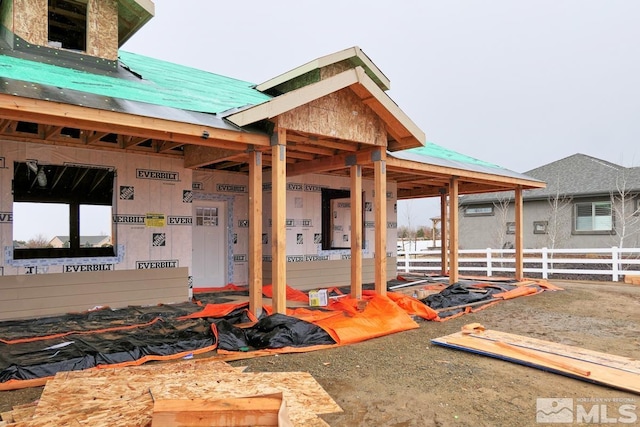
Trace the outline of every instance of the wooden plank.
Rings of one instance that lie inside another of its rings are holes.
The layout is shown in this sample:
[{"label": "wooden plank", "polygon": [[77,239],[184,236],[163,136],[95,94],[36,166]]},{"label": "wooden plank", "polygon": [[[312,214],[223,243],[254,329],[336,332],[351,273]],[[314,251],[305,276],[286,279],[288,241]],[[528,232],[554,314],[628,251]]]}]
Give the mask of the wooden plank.
[{"label": "wooden plank", "polygon": [[283,403],[282,393],[262,396],[205,400],[203,399],[174,399],[156,400],[153,407],[152,422],[152,427],[208,427],[277,426],[281,425],[279,421],[279,416]]},{"label": "wooden plank", "polygon": [[262,248],[262,220],[263,208],[262,185],[262,153],[254,150],[249,154],[249,223],[249,282],[250,290],[249,311],[258,317],[262,311],[262,295],[263,281],[262,259],[263,255]]},{"label": "wooden plank", "polygon": [[275,144],[272,148],[272,262],[273,266],[272,273],[273,297],[274,302],[273,307],[274,312],[284,314],[286,310],[286,237],[287,232],[286,227],[286,129],[277,128],[277,140]]},{"label": "wooden plank", "polygon": [[[634,369],[629,369],[629,363],[638,363],[638,361],[613,355],[591,351],[576,347],[502,333],[496,335],[494,331],[485,331],[481,334],[475,334],[465,335],[460,332],[431,340],[435,344],[481,354],[567,376],[622,390],[640,394],[640,372]],[[523,341],[535,342],[535,347],[523,345]],[[517,351],[512,347],[518,347]]]}]

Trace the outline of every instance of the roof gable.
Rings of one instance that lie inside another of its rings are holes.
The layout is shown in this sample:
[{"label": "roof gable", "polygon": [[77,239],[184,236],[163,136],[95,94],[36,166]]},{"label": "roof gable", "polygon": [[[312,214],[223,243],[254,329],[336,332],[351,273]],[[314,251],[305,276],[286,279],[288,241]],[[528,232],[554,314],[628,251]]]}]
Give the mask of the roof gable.
[{"label": "roof gable", "polygon": [[362,67],[366,74],[377,84],[380,89],[385,91],[390,89],[390,81],[359,47],[355,46],[350,48],[318,58],[258,85],[256,89],[262,92],[268,92],[273,90],[282,94],[299,85],[288,86],[287,83],[300,79],[307,84],[319,81],[322,77],[320,71],[330,66],[343,62],[348,63],[349,68]]}]

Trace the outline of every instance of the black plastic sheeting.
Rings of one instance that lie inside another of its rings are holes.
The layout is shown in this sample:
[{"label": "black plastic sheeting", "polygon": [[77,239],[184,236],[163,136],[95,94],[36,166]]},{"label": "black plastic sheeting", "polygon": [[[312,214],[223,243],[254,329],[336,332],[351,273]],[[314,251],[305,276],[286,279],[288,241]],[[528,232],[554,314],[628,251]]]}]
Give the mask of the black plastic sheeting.
[{"label": "black plastic sheeting", "polygon": [[135,361],[149,355],[166,356],[192,351],[214,345],[216,341],[209,323],[201,319],[192,319],[183,321],[167,320],[144,327],[119,331],[84,335],[74,334],[63,337],[16,344],[2,344],[0,354],[0,382],[11,380],[24,380],[52,376],[61,371],[81,370],[103,365],[110,365]]},{"label": "black plastic sheeting", "polygon": [[325,345],[336,344],[328,333],[321,328],[311,323],[292,317],[281,314],[274,314],[259,320],[253,327],[243,329],[236,327],[224,319],[215,322],[218,332],[219,341],[218,348],[231,351],[244,351],[252,349],[275,349],[287,347],[303,347],[317,345]]},{"label": "black plastic sheeting", "polygon": [[[107,309],[45,318],[0,322],[0,336],[4,339],[37,338],[28,341],[11,344],[0,343],[0,383],[12,380],[26,380],[52,376],[61,371],[83,370],[102,365],[112,365],[136,361],[147,356],[164,356],[169,357],[210,347],[217,343],[219,348],[234,351],[290,347],[303,347],[324,344],[336,344],[329,334],[314,324],[281,314],[263,315],[253,327],[243,329],[233,325],[251,322],[246,306],[241,306],[222,318],[177,319],[182,316],[200,311],[203,307],[190,303],[185,304],[133,307],[116,310]],[[51,335],[65,333],[69,331],[77,331],[60,337],[46,338]],[[108,328],[130,327],[126,329],[104,331]],[[214,326],[217,330],[217,339],[213,330]]]},{"label": "black plastic sheeting", "polygon": [[511,290],[518,286],[502,282],[494,285],[482,281],[482,286],[478,286],[479,282],[459,282],[450,285],[437,294],[432,294],[421,300],[424,303],[434,310],[443,310],[438,312],[439,318],[445,318],[456,314],[464,310],[464,307],[460,308],[456,308],[448,311],[443,309],[464,305],[478,303],[475,307],[482,306],[481,301],[485,301],[489,303],[494,301],[495,294]]}]

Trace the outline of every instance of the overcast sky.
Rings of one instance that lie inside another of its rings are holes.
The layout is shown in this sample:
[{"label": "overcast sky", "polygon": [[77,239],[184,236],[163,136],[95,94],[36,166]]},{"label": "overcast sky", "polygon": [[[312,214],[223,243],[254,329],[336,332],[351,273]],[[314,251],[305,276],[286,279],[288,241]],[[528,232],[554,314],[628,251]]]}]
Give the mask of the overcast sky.
[{"label": "overcast sky", "polygon": [[[579,152],[626,166],[640,166],[640,0],[419,0],[394,2],[341,0],[314,2],[276,0],[268,2],[254,0],[222,2],[207,0],[154,0],[156,15],[121,49],[256,83],[260,83],[318,57],[358,45],[392,82],[388,94],[427,135],[427,140],[521,173]],[[410,206],[400,203],[398,220],[402,225],[410,214],[412,225],[430,223],[427,218],[440,214],[437,202],[411,202]]]}]

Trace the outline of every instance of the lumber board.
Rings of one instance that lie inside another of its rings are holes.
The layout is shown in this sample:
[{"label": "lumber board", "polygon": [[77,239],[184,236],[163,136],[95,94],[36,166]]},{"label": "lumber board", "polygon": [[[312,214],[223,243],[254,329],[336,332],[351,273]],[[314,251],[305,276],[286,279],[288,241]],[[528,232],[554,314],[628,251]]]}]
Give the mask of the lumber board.
[{"label": "lumber board", "polygon": [[460,332],[431,340],[434,344],[496,358],[532,367],[578,379],[634,393],[640,394],[640,362],[634,359],[552,342],[495,331],[488,330],[475,334],[464,334]]},{"label": "lumber board", "polygon": [[155,400],[153,408],[152,427],[233,427],[256,426],[278,426],[290,424],[284,403],[282,393],[270,394],[272,395],[237,398],[213,399],[209,400],[199,399],[183,399]]},{"label": "lumber board", "polygon": [[129,427],[148,426],[152,420],[154,400],[186,399],[211,399],[234,398],[282,393],[292,424],[296,426],[328,426],[317,414],[343,411],[308,372],[251,373],[240,372],[235,368],[217,359],[198,359],[168,363],[156,363],[135,367],[111,368],[83,371],[61,372],[47,383],[32,419],[27,422],[16,423],[16,427],[73,426],[104,426],[125,425]]}]

